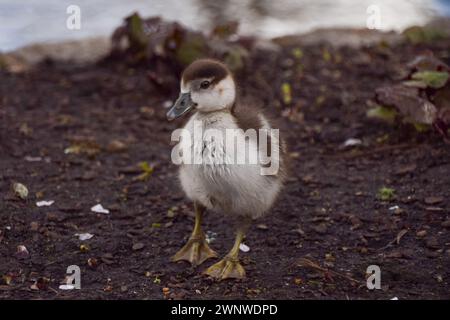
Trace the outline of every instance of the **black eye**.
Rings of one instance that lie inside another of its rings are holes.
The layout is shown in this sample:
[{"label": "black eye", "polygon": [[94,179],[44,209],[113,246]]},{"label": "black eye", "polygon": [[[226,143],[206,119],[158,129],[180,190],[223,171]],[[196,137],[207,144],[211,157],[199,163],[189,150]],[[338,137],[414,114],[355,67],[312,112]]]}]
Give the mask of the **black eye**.
[{"label": "black eye", "polygon": [[203,81],[202,83],[201,81],[200,88],[202,89],[206,89],[210,86],[210,82],[208,81]]}]

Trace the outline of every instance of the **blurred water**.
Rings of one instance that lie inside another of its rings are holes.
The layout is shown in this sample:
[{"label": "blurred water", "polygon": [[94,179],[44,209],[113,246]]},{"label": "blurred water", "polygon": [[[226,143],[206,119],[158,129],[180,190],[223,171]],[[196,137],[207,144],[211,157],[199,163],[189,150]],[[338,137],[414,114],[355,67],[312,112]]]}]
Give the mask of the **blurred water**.
[{"label": "blurred water", "polygon": [[[411,25],[424,24],[437,14],[450,14],[450,1],[446,0],[289,0],[224,0],[220,1],[206,0],[186,0],[182,1],[170,0],[0,0],[0,50],[5,51],[36,42],[53,42],[63,40],[71,40],[94,36],[108,36],[121,22],[124,17],[137,10],[142,16],[160,15],[169,20],[176,20],[192,28],[205,31],[215,22],[239,20],[241,33],[269,37],[303,32],[322,27],[365,27],[368,15],[366,11],[369,5],[378,5],[380,9],[382,30],[401,30]],[[78,5],[81,9],[81,30],[70,30],[66,28],[67,15],[66,10],[69,5]]]}]

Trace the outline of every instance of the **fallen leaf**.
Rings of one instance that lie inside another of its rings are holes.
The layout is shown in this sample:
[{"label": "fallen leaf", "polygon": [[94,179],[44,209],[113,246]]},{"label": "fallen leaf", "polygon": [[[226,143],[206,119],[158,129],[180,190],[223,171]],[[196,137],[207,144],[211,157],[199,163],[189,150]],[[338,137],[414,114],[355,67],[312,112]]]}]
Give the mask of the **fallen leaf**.
[{"label": "fallen leaf", "polygon": [[402,33],[412,44],[427,43],[444,39],[448,38],[448,32],[444,29],[431,26],[412,26],[405,29]]},{"label": "fallen leaf", "polygon": [[110,253],[105,253],[101,258],[102,262],[108,265],[114,264],[115,263],[114,258],[114,256]]},{"label": "fallen leaf", "polygon": [[393,123],[398,113],[396,110],[390,107],[387,107],[379,105],[375,105],[375,106],[368,110],[366,114],[367,118],[373,118],[380,119],[387,122]]},{"label": "fallen leaf", "polygon": [[97,155],[100,151],[100,147],[95,143],[78,143],[80,144],[75,144],[70,146],[65,149],[64,148],[64,153],[67,154],[85,154],[89,156],[93,156]]},{"label": "fallen leaf", "polygon": [[33,290],[47,290],[50,282],[50,279],[45,277],[39,277],[35,282],[30,288]]},{"label": "fallen leaf", "polygon": [[16,256],[19,258],[25,258],[29,256],[29,252],[25,246],[23,245],[18,245],[17,248],[16,252]]},{"label": "fallen leaf", "polygon": [[33,221],[30,223],[30,227],[31,231],[38,231],[39,229],[39,223],[35,221]]},{"label": "fallen leaf", "polygon": [[424,200],[425,203],[429,205],[433,205],[438,204],[444,201],[444,199],[443,197],[435,196],[429,196],[431,197],[426,197]]},{"label": "fallen leaf", "polygon": [[413,173],[417,168],[417,166],[414,162],[413,164],[406,165],[399,168],[395,171],[395,174],[401,176],[409,173]]},{"label": "fallen leaf", "polygon": [[324,61],[329,62],[331,59],[331,54],[328,49],[324,48],[322,52],[322,57]]},{"label": "fallen leaf", "polygon": [[167,213],[167,217],[170,218],[174,218],[176,214],[176,212],[178,209],[178,207],[172,207],[168,209]]},{"label": "fallen leaf", "polygon": [[9,275],[3,275],[2,278],[4,284],[9,285],[11,284],[13,277]]},{"label": "fallen leaf", "polygon": [[95,258],[89,258],[87,261],[88,266],[92,268],[96,268],[98,265],[98,260]]},{"label": "fallen leaf", "polygon": [[410,70],[423,71],[434,71],[443,70],[450,71],[449,67],[442,61],[435,57],[431,52],[427,52],[426,54],[423,54],[416,57],[410,62],[407,65]]},{"label": "fallen leaf", "polygon": [[163,287],[162,290],[164,296],[167,297],[170,293],[170,289],[167,287]]},{"label": "fallen leaf", "polygon": [[436,89],[442,88],[447,82],[449,78],[449,73],[447,72],[429,71],[420,71],[413,74],[411,75],[412,79],[421,81],[427,85],[429,87]]},{"label": "fallen leaf", "polygon": [[297,59],[301,59],[303,56],[304,55],[303,52],[301,48],[293,48],[291,52],[293,56]]},{"label": "fallen leaf", "polygon": [[281,89],[282,97],[284,104],[288,105],[289,104],[292,102],[292,96],[291,87],[289,83],[286,82],[282,84]]},{"label": "fallen leaf", "polygon": [[441,246],[440,245],[438,241],[437,238],[433,237],[432,237],[428,239],[425,244],[427,248],[432,249],[437,249]]},{"label": "fallen leaf", "polygon": [[103,289],[104,292],[109,292],[113,291],[113,286],[109,285],[106,285]]},{"label": "fallen leaf", "polygon": [[401,242],[400,241],[402,238],[408,231],[407,229],[404,229],[402,230],[398,233],[396,237],[396,241],[397,245]]},{"label": "fallen leaf", "polygon": [[427,235],[427,231],[425,230],[419,230],[421,231],[417,231],[416,236],[420,238],[422,238],[426,236]]},{"label": "fallen leaf", "polygon": [[108,144],[107,149],[110,152],[114,152],[118,153],[127,150],[127,145],[123,142],[119,140],[113,140]]},{"label": "fallen leaf", "polygon": [[376,98],[382,105],[394,107],[396,109],[400,112],[406,121],[430,125],[434,123],[437,118],[437,110],[433,103],[421,97],[418,91],[418,88],[408,87],[400,84],[398,85],[394,85],[382,87],[376,89]]},{"label": "fallen leaf", "polygon": [[134,245],[133,243],[132,249],[135,251],[137,251],[142,249],[146,246],[142,243],[135,243]]},{"label": "fallen leaf", "polygon": [[13,189],[16,195],[20,197],[21,199],[25,200],[28,196],[29,191],[28,190],[26,186],[21,183],[17,183],[17,182],[13,184]]}]

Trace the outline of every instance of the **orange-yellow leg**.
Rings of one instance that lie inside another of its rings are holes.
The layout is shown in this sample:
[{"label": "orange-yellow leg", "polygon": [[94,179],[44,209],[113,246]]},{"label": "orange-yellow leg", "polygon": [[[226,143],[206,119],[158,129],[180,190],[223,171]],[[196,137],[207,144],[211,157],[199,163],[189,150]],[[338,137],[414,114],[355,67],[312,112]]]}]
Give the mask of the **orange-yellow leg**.
[{"label": "orange-yellow leg", "polygon": [[195,203],[195,212],[196,216],[195,221],[195,225],[192,233],[187,243],[172,257],[172,261],[176,262],[182,260],[189,261],[192,265],[196,266],[202,264],[206,259],[217,257],[217,253],[211,249],[206,241],[205,236],[202,230],[201,225],[203,215],[205,208],[199,204]]},{"label": "orange-yellow leg", "polygon": [[223,259],[206,269],[204,273],[209,276],[216,279],[220,280],[229,279],[227,278],[242,279],[246,276],[245,270],[239,261],[238,257],[240,244],[244,238],[246,229],[248,228],[248,223],[244,223],[241,227],[238,228],[234,244],[232,248],[229,252]]}]

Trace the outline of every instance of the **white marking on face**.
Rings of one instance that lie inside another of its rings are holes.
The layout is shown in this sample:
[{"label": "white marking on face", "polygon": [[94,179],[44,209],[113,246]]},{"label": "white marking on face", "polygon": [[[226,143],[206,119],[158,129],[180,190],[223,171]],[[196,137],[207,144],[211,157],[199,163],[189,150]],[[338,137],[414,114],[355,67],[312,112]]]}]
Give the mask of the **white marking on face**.
[{"label": "white marking on face", "polygon": [[188,93],[190,90],[189,86],[186,85],[182,79],[180,86],[180,91],[183,95],[183,93]]},{"label": "white marking on face", "polygon": [[215,86],[211,86],[206,89],[193,89],[191,83],[185,84],[182,80],[181,85],[181,93],[191,92],[191,100],[197,104],[197,109],[201,111],[207,112],[216,111],[224,109],[229,108],[233,105],[236,96],[236,92],[235,83],[231,76],[227,76],[227,77],[218,82]]}]

